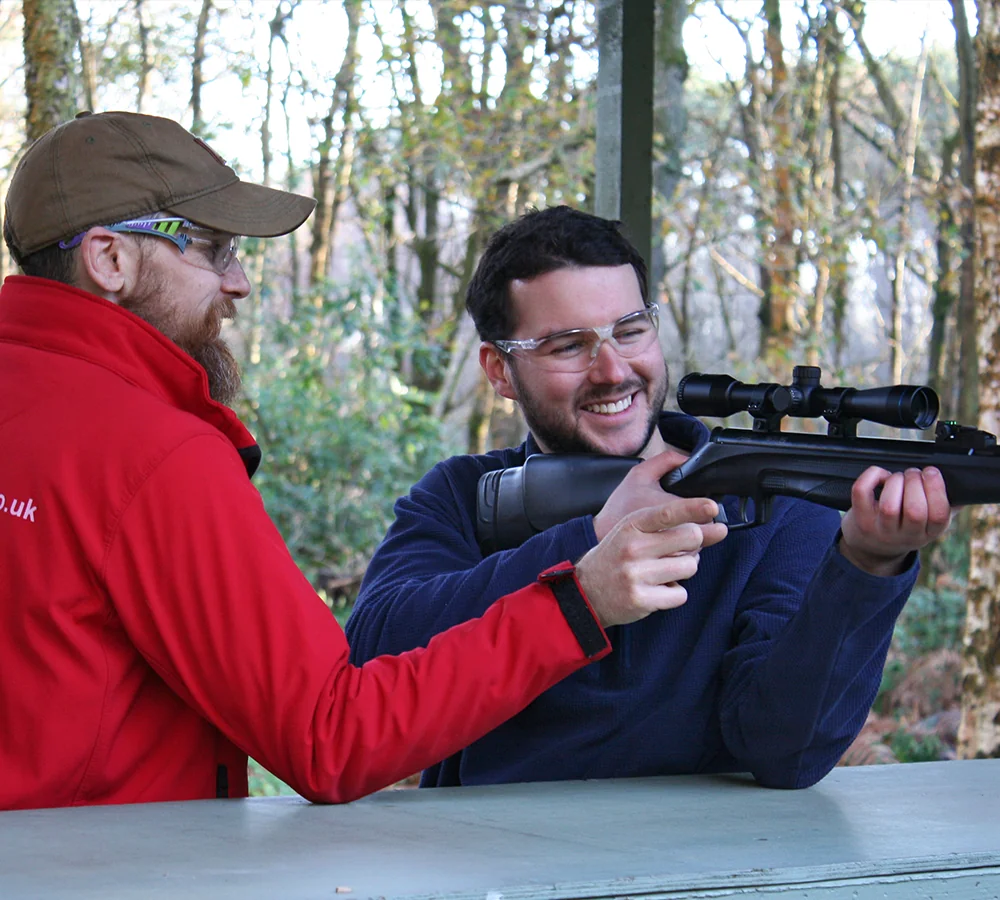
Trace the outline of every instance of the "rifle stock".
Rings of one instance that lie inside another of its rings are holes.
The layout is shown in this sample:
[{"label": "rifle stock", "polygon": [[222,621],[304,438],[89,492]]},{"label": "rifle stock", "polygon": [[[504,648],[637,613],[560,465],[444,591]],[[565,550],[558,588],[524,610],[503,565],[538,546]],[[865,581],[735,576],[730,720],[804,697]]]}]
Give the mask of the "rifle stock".
[{"label": "rifle stock", "polygon": [[535,534],[576,517],[597,513],[630,469],[640,462],[641,458],[578,454],[538,454],[528,457],[524,465],[485,473],[479,480],[477,502],[477,534],[480,545],[486,554],[518,546]]}]

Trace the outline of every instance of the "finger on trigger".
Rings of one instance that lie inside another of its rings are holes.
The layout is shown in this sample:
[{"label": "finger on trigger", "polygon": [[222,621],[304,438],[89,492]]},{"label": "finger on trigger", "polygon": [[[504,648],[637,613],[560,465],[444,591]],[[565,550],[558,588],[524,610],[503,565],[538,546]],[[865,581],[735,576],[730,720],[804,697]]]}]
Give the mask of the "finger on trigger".
[{"label": "finger on trigger", "polygon": [[717,504],[706,498],[670,498],[665,502],[636,511],[629,517],[634,527],[641,531],[651,534],[668,529],[683,523],[691,522],[708,523],[717,513]]}]

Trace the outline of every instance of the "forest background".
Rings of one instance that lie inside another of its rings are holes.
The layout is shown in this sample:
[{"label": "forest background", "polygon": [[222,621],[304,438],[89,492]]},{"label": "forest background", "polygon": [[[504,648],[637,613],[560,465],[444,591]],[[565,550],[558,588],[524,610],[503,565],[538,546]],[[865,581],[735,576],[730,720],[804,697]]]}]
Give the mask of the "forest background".
[{"label": "forest background", "polygon": [[[392,518],[392,502],[441,457],[520,442],[525,427],[514,405],[495,396],[475,364],[478,341],[463,306],[465,287],[490,231],[529,208],[563,203],[593,209],[598,53],[596,3],[573,0],[494,4],[457,0],[0,0],[0,197],[25,144],[80,110],[128,109],[175,118],[206,139],[245,177],[318,197],[314,217],[287,238],[244,241],[242,257],[254,290],[229,333],[245,368],[245,390],[237,408],[262,445],[265,461],[255,482],[298,563],[337,615],[346,616],[368,561]],[[661,306],[661,343],[675,381],[686,371],[727,372],[743,380],[788,382],[793,364],[820,365],[827,385],[929,384],[942,396],[942,416],[997,432],[1000,374],[994,183],[1000,173],[997,120],[998,0],[658,0],[654,115],[652,293]],[[921,581],[901,619],[876,709],[845,763],[1000,755],[1000,601],[997,597],[997,507],[975,507],[924,557]],[[0,249],[0,275],[13,265]]]}]

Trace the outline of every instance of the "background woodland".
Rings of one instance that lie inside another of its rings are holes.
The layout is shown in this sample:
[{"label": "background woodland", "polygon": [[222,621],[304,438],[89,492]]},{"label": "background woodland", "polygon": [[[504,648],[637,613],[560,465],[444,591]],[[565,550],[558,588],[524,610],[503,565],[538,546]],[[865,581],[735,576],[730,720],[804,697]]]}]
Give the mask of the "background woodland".
[{"label": "background woodland", "polygon": [[[246,177],[318,197],[317,213],[297,232],[281,239],[246,241],[243,259],[254,288],[231,332],[247,376],[239,411],[262,445],[266,459],[256,482],[298,562],[338,616],[346,613],[371,554],[391,520],[393,501],[440,457],[519,442],[525,429],[514,406],[494,395],[476,365],[477,338],[464,309],[464,290],[490,231],[532,206],[593,206],[597,53],[595,2],[540,0],[494,4],[451,0],[0,0],[0,196],[26,143],[80,110],[128,109],[173,117],[206,139]],[[944,418],[1000,432],[1000,299],[997,295],[997,181],[1000,177],[1000,0],[929,0],[946,26],[913,33],[911,0],[660,0],[657,11],[652,289],[661,307],[661,341],[674,381],[688,371],[727,372],[743,380],[789,382],[793,364],[820,365],[826,386],[923,383],[939,391]],[[846,763],[1000,755],[1000,519],[996,506],[964,510],[947,538],[925,554],[921,583],[901,620],[876,710]],[[13,266],[0,250],[0,275]]]}]

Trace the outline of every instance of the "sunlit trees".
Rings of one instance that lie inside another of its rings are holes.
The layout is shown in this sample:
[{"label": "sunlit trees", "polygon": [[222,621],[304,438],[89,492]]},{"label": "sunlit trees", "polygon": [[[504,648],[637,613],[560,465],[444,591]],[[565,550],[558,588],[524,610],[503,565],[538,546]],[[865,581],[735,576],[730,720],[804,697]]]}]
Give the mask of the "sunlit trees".
[{"label": "sunlit trees", "polygon": [[[980,427],[995,434],[1000,430],[1000,219],[995,200],[1000,190],[1000,1],[982,0],[979,5],[980,24],[977,38],[978,78],[975,135],[975,301],[978,335],[979,417]],[[972,533],[964,644],[963,711],[959,738],[961,755],[968,757],[1000,757],[1000,518],[995,507],[978,507],[971,510]]]}]

